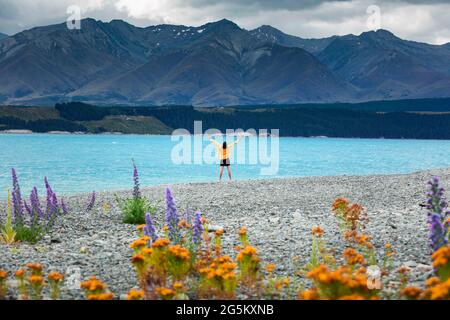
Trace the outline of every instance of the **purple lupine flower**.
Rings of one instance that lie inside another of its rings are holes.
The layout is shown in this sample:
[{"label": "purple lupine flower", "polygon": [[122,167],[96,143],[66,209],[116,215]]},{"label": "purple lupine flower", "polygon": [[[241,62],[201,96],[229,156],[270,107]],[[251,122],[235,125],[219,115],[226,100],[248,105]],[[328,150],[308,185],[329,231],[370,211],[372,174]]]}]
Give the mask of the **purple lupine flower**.
[{"label": "purple lupine flower", "polygon": [[94,190],[91,196],[90,201],[87,206],[87,211],[91,211],[94,208],[96,200],[96,193]]},{"label": "purple lupine flower", "polygon": [[166,209],[166,224],[168,228],[169,232],[169,238],[170,240],[175,242],[180,239],[181,239],[181,236],[178,228],[179,220],[179,216],[171,190],[168,187],[165,191]]},{"label": "purple lupine flower", "polygon": [[450,213],[447,211],[448,205],[444,194],[445,190],[440,186],[440,181],[438,177],[434,177],[428,182],[429,188],[427,205],[428,213],[429,236],[430,246],[434,252],[447,243],[447,236],[448,228],[445,228],[444,226],[446,218]]},{"label": "purple lupine flower", "polygon": [[36,216],[35,215],[35,214],[30,206],[29,206],[25,200],[23,202],[25,210],[28,214],[31,220],[31,221],[35,221]]},{"label": "purple lupine flower", "polygon": [[65,199],[61,199],[61,205],[62,213],[65,215],[67,215],[69,212],[68,208],[64,200]]},{"label": "purple lupine flower", "polygon": [[53,192],[52,197],[52,206],[57,213],[59,210],[59,204],[56,193]]},{"label": "purple lupine flower", "polygon": [[203,231],[203,226],[201,220],[201,216],[200,212],[196,211],[194,214],[194,223],[192,227],[192,242],[197,245],[200,244]]},{"label": "purple lupine flower", "polygon": [[47,178],[45,176],[44,182],[45,180],[45,185],[47,193],[46,204],[46,211],[47,219],[51,219],[58,213],[59,209],[59,207],[56,195],[53,191],[49,183]]},{"label": "purple lupine flower", "polygon": [[47,209],[48,211],[52,206],[52,197],[53,191],[48,181],[47,177],[44,178],[44,179],[46,191],[47,193],[46,201]]},{"label": "purple lupine flower", "polygon": [[12,170],[12,180],[13,184],[12,197],[12,209],[14,221],[14,223],[22,223],[23,221],[23,210],[24,212],[22,197],[18,179],[16,171],[13,167]]},{"label": "purple lupine flower", "polygon": [[53,212],[54,214],[59,212],[59,205],[56,194],[54,193],[52,194],[52,198],[51,200]]},{"label": "purple lupine flower", "polygon": [[41,207],[41,206],[37,189],[38,188],[34,187],[31,192],[30,197],[30,202],[31,210],[33,211],[33,215],[37,215],[39,218],[43,218],[44,217],[44,213]]},{"label": "purple lupine flower", "polygon": [[133,194],[133,198],[136,199],[140,199],[141,197],[140,189],[139,174],[136,166],[134,162],[133,163],[134,170],[133,177],[134,183]]},{"label": "purple lupine flower", "polygon": [[444,211],[448,208],[448,204],[445,197],[445,192],[444,188],[440,187],[440,181],[439,177],[434,176],[428,183],[429,187],[427,207],[431,212],[436,213],[441,215],[450,214]]},{"label": "purple lupine flower", "polygon": [[430,245],[433,251],[436,251],[443,246],[447,244],[446,233],[446,228],[444,228],[440,215],[435,213],[431,213],[429,216],[428,222],[429,226],[429,235]]},{"label": "purple lupine flower", "polygon": [[144,234],[149,237],[150,237],[153,242],[157,240],[158,238],[158,236],[150,213],[147,213],[145,217],[146,225],[144,228]]}]

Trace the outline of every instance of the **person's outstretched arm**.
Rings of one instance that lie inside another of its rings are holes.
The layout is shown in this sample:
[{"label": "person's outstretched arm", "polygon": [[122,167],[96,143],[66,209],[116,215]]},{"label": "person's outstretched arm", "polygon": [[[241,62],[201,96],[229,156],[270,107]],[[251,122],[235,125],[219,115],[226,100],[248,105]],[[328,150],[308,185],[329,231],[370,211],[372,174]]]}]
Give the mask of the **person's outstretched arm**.
[{"label": "person's outstretched arm", "polygon": [[208,135],[208,138],[211,142],[212,143],[216,146],[219,147],[221,146],[220,143],[218,143],[215,139]]},{"label": "person's outstretched arm", "polygon": [[232,146],[237,145],[241,140],[243,136],[239,136],[239,137],[236,141],[232,143]]}]

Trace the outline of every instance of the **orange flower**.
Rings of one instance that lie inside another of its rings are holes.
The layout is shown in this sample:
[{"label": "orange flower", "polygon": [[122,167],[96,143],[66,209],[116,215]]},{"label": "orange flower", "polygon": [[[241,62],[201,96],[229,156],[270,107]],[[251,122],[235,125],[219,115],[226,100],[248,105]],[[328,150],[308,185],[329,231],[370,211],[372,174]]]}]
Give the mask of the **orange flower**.
[{"label": "orange flower", "polygon": [[449,263],[450,259],[450,245],[448,245],[442,247],[433,253],[432,257],[433,261],[433,267],[438,269],[445,266]]},{"label": "orange flower", "polygon": [[242,236],[248,235],[247,234],[247,229],[246,227],[242,227],[239,231],[239,235]]},{"label": "orange flower", "polygon": [[439,283],[433,287],[429,288],[424,294],[432,300],[449,300],[450,298],[450,279],[447,280],[447,281]]},{"label": "orange flower", "polygon": [[372,238],[364,234],[361,234],[356,236],[356,240],[359,244],[366,245],[371,239]]},{"label": "orange flower", "polygon": [[339,300],[364,300],[366,299],[363,296],[359,295],[354,294],[356,295],[350,295],[341,297]]},{"label": "orange flower", "polygon": [[426,284],[428,287],[432,287],[437,285],[441,282],[439,278],[435,277],[433,277],[429,278],[426,282]]},{"label": "orange flower", "polygon": [[319,237],[323,236],[324,232],[322,228],[320,226],[316,226],[312,228],[312,234],[318,237]]},{"label": "orange flower", "polygon": [[147,245],[150,240],[151,239],[147,236],[144,236],[139,239],[134,241],[130,246],[131,249],[139,249],[147,246]]},{"label": "orange flower", "polygon": [[15,272],[15,277],[20,278],[24,277],[24,276],[26,272],[24,269],[20,269]]},{"label": "orange flower", "polygon": [[150,248],[144,248],[142,249],[141,250],[141,254],[149,256],[152,254],[153,250]]},{"label": "orange flower", "polygon": [[169,253],[173,255],[175,257],[182,260],[189,260],[190,256],[189,251],[179,245],[174,245],[176,246],[170,246],[168,250],[169,250]]},{"label": "orange flower", "polygon": [[98,294],[91,294],[87,296],[88,300],[112,300],[113,298],[113,294],[111,293],[102,293]]},{"label": "orange flower", "polygon": [[50,272],[48,275],[48,279],[55,282],[59,282],[63,280],[64,278],[65,277],[61,274],[57,272]]},{"label": "orange flower", "polygon": [[268,264],[266,267],[267,272],[271,273],[275,270],[276,266],[275,264]]},{"label": "orange flower", "polygon": [[170,244],[169,240],[161,238],[158,239],[152,243],[152,248],[161,248],[166,247]]},{"label": "orange flower", "polygon": [[317,300],[319,299],[319,295],[317,290],[315,289],[310,289],[312,290],[307,290],[299,293],[298,295],[298,299],[301,300]]},{"label": "orange flower", "polygon": [[168,288],[160,287],[158,288],[156,288],[155,291],[160,297],[166,300],[171,299],[176,295],[176,292],[173,290]]},{"label": "orange flower", "polygon": [[145,230],[143,229],[147,226],[144,224],[140,225],[139,225],[135,228],[139,231]]},{"label": "orange flower", "polygon": [[106,289],[106,285],[101,281],[96,278],[95,276],[91,276],[88,281],[81,282],[80,287],[88,291],[101,291]]},{"label": "orange flower", "polygon": [[187,222],[186,220],[180,220],[179,224],[178,222],[178,227],[182,229],[183,228],[187,229],[191,227],[190,226]]},{"label": "orange flower", "polygon": [[183,287],[183,283],[179,282],[175,282],[173,285],[173,289],[178,290],[179,290],[183,289],[184,285]]},{"label": "orange flower", "polygon": [[1,270],[0,271],[0,280],[5,280],[7,277],[7,273],[5,271]]},{"label": "orange flower", "polygon": [[240,261],[242,261],[245,257],[249,257],[256,256],[257,252],[257,249],[251,246],[246,246],[237,256],[237,260]]},{"label": "orange flower", "polygon": [[354,272],[351,267],[344,266],[340,267],[335,270],[330,270],[327,265],[321,265],[307,274],[308,278],[313,280],[320,289],[321,295],[325,295],[321,298],[337,299],[343,297],[336,294],[335,288],[343,288],[346,292],[350,291],[352,293],[346,295],[360,294],[364,296],[371,297],[370,291],[367,286],[367,276],[363,267]]},{"label": "orange flower", "polygon": [[224,230],[222,229],[215,231],[215,235],[219,237],[223,235],[224,234]]},{"label": "orange flower", "polygon": [[27,266],[25,267],[27,267],[34,272],[41,272],[43,268],[41,264],[37,263],[29,263],[25,265]]},{"label": "orange flower", "polygon": [[132,257],[131,262],[134,264],[139,264],[144,263],[145,259],[145,257],[144,256],[140,254],[137,254]]},{"label": "orange flower", "polygon": [[404,275],[410,272],[410,268],[409,268],[405,266],[401,266],[398,270],[398,273]]},{"label": "orange flower", "polygon": [[422,293],[424,291],[419,288],[415,287],[410,286],[412,287],[407,287],[401,291],[401,295],[402,295],[410,299],[417,299]]},{"label": "orange flower", "polygon": [[142,300],[144,298],[145,294],[143,290],[140,290],[132,289],[128,292],[127,296],[127,300]]},{"label": "orange flower", "polygon": [[342,208],[346,208],[349,204],[349,200],[345,198],[337,198],[334,202],[332,206],[332,209],[335,210]]},{"label": "orange flower", "polygon": [[389,250],[392,249],[392,244],[388,243],[385,245],[385,249]]},{"label": "orange flower", "polygon": [[37,275],[33,275],[29,277],[28,280],[31,284],[36,285],[42,285],[44,281],[44,278],[41,276]]},{"label": "orange flower", "polygon": [[349,265],[354,265],[358,264],[363,265],[365,264],[365,260],[363,255],[359,254],[355,249],[351,248],[348,248],[344,250],[343,255]]}]

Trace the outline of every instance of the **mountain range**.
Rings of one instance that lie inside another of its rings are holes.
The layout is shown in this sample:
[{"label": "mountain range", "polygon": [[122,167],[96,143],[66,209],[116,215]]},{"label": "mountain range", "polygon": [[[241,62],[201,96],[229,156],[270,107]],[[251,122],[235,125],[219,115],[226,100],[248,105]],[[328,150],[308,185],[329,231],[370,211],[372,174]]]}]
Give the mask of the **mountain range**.
[{"label": "mountain range", "polygon": [[107,23],[90,19],[83,19],[80,30],[70,30],[63,24],[33,28],[5,38],[0,38],[0,104],[50,105],[65,101],[82,101],[99,104],[130,105],[192,105],[199,106],[310,103],[324,103],[450,97],[450,44],[440,46],[403,40],[384,30],[357,35],[337,36],[321,39],[305,39],[289,35],[267,25],[248,32],[227,19],[197,27],[162,25],[140,28],[117,19]]}]

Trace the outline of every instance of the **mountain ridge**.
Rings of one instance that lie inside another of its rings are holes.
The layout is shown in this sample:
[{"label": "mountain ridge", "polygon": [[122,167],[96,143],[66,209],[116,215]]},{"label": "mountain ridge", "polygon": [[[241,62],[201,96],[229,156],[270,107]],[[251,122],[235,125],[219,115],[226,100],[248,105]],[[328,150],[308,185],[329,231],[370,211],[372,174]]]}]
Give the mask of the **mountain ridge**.
[{"label": "mountain ridge", "polygon": [[81,30],[68,30],[64,23],[27,30],[0,41],[0,104],[16,104],[47,105],[67,101],[82,101],[105,104],[147,105],[188,104],[199,106],[249,104],[326,103],[405,98],[431,98],[448,96],[450,85],[450,51],[446,45],[438,46],[403,40],[385,30],[358,35],[337,36],[321,39],[306,39],[286,34],[270,26],[265,26],[249,31],[226,19],[195,27],[167,24],[140,28],[121,20],[104,22],[88,18],[81,21]]}]

